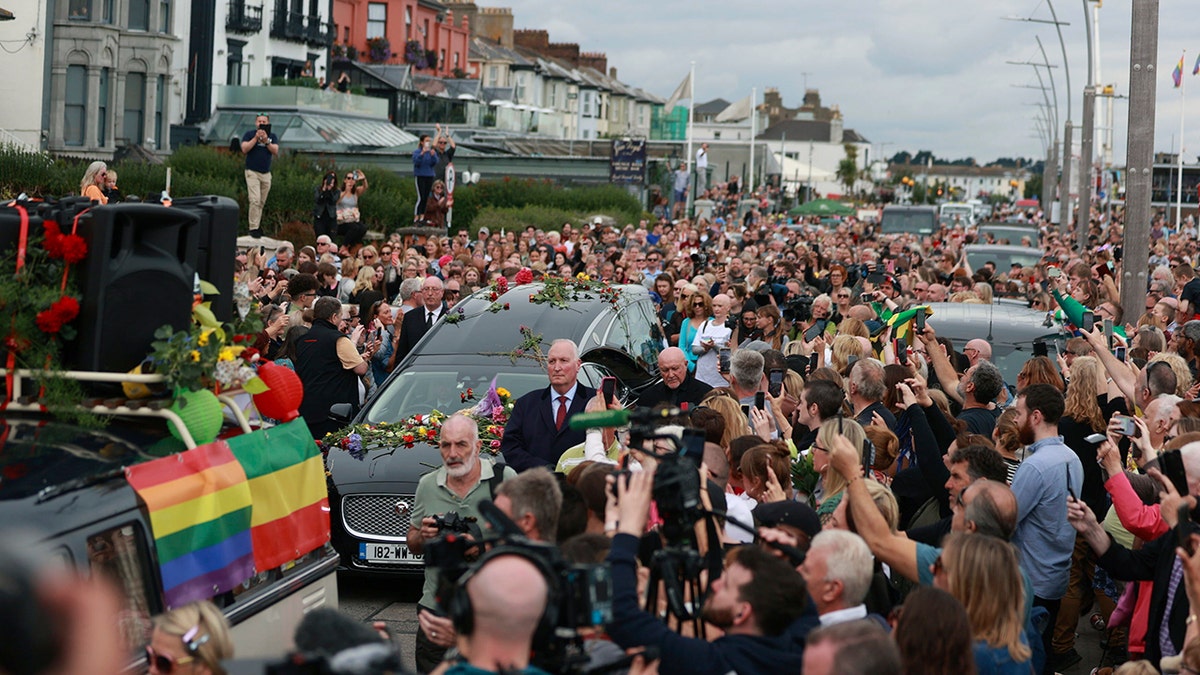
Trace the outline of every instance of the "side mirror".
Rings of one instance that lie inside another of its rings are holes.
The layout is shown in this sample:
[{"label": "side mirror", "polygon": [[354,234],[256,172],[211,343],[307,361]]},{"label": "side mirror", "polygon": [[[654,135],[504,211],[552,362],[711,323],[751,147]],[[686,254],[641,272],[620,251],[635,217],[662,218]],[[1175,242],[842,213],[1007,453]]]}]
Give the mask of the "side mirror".
[{"label": "side mirror", "polygon": [[344,425],[350,424],[351,420],[355,413],[354,406],[349,403],[337,403],[332,405],[329,410],[329,419]]}]

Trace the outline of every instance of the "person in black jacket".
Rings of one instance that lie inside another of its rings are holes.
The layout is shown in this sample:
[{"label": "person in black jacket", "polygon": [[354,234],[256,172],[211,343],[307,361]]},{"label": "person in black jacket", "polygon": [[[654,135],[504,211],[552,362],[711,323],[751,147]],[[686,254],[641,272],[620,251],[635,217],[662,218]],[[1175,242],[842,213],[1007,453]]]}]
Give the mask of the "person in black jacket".
[{"label": "person in black jacket", "polygon": [[337,211],[336,206],[340,192],[337,182],[337,174],[331,171],[326,173],[321,184],[316,190],[316,197],[313,215],[313,226],[315,235],[319,238],[323,236],[334,236],[337,225]]},{"label": "person in black jacket", "polygon": [[644,390],[639,398],[639,406],[652,407],[659,404],[666,404],[673,407],[682,407],[681,404],[686,404],[689,409],[695,407],[713,387],[696,379],[694,374],[688,370],[684,352],[677,347],[669,347],[659,354],[658,362],[663,381]]},{"label": "person in black jacket", "polygon": [[727,556],[725,571],[712,585],[712,592],[702,608],[705,620],[723,630],[725,635],[713,641],[684,637],[670,630],[667,625],[637,605],[637,552],[648,518],[653,486],[653,470],[632,473],[628,482],[617,482],[619,522],[608,559],[612,566],[613,619],[608,628],[609,637],[622,648],[655,645],[665,657],[659,667],[661,675],[724,675],[732,671],[742,675],[760,675],[802,671],[803,653],[795,628],[810,605],[803,578],[787,562],[759,548],[743,545]]},{"label": "person in black jacket", "polygon": [[366,373],[373,353],[370,349],[360,355],[352,339],[339,331],[341,304],[335,297],[321,297],[314,303],[312,328],[297,344],[295,364],[296,370],[304,386],[305,395],[299,409],[314,437],[319,439],[329,432],[335,431],[341,425],[329,419],[330,405],[337,403],[349,403],[357,407],[362,399],[360,376]]}]

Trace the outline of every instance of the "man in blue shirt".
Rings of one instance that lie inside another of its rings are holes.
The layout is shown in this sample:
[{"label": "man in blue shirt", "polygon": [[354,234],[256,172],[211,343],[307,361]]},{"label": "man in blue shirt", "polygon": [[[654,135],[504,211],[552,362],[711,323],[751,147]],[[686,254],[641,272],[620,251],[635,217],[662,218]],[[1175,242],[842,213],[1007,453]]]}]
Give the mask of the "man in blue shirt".
[{"label": "man in blue shirt", "polygon": [[245,157],[245,175],[248,191],[248,216],[250,235],[254,237],[261,237],[261,221],[262,211],[271,187],[271,164],[274,157],[279,153],[278,137],[270,131],[269,117],[263,113],[256,117],[254,129],[246,132],[241,139],[241,149]]},{"label": "man in blue shirt", "polygon": [[[1076,531],[1067,520],[1067,497],[1078,493],[1082,486],[1083,468],[1077,454],[1064,444],[1058,432],[1058,422],[1064,410],[1063,394],[1050,385],[1040,384],[1027,386],[1017,398],[1016,406],[1019,440],[1027,446],[1026,457],[1013,477],[1012,489],[1018,504],[1018,522],[1013,541],[1020,554],[1021,566],[1029,575],[1034,591],[1034,604],[1046,608],[1049,613],[1049,626],[1055,625],[1061,600],[1067,589]],[[1052,630],[1047,630],[1042,638],[1047,653],[1051,653]]]}]

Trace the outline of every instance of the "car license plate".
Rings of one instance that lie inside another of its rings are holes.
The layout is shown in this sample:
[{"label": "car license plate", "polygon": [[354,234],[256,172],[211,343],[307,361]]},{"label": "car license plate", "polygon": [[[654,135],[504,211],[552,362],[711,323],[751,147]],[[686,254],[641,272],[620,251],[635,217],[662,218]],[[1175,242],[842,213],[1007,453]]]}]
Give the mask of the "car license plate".
[{"label": "car license plate", "polygon": [[358,558],[363,561],[370,563],[397,564],[422,562],[423,556],[412,553],[405,544],[387,544],[360,542]]}]

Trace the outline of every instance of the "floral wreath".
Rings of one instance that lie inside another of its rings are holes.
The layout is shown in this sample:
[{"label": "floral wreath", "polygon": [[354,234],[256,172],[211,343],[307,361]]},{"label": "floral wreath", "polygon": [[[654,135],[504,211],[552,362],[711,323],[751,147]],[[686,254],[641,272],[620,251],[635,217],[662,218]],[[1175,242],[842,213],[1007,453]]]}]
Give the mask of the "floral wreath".
[{"label": "floral wreath", "polygon": [[[598,297],[617,312],[622,292],[608,283],[600,280],[594,280],[586,274],[580,273],[574,277],[566,279],[555,277],[547,277],[542,280],[543,288],[529,295],[529,302],[536,304],[548,304],[557,309],[578,311],[570,305],[592,297]],[[500,301],[500,297],[510,290],[509,283],[506,277],[501,276],[490,283],[488,297],[491,304],[479,312],[468,315],[461,306],[448,313],[443,320],[451,325],[486,312],[495,313],[510,309],[510,303]],[[533,283],[534,279],[532,271],[528,268],[521,268],[514,278],[514,283],[519,286]]]},{"label": "floral wreath", "polygon": [[[438,443],[442,426],[450,416],[438,410],[426,414],[414,415],[397,422],[366,423],[349,426],[335,432],[330,432],[317,442],[323,453],[327,454],[332,450],[346,451],[357,460],[365,459],[367,450],[378,448],[412,448],[419,442]],[[454,414],[464,414],[476,423],[483,451],[492,455],[498,454],[505,426],[511,414],[515,401],[508,390],[496,386],[494,378],[488,391],[476,406],[466,408]],[[463,404],[474,399],[474,389],[468,388],[459,395]]]},{"label": "floral wreath", "polygon": [[4,252],[0,269],[13,269],[13,274],[0,274],[0,331],[6,353],[3,365],[6,371],[2,410],[13,398],[15,369],[44,370],[48,376],[41,379],[37,397],[43,409],[51,410],[79,424],[94,426],[101,423],[100,418],[76,410],[75,406],[83,399],[83,391],[77,382],[53,375],[62,369],[61,357],[62,341],[74,339],[78,332],[72,324],[80,313],[79,294],[74,282],[72,267],[87,257],[87,243],[76,231],[79,219],[87,209],[75,215],[70,233],[63,233],[55,220],[41,220],[41,236],[32,232],[30,214],[24,205],[12,204],[19,217],[18,242],[15,250]]}]

